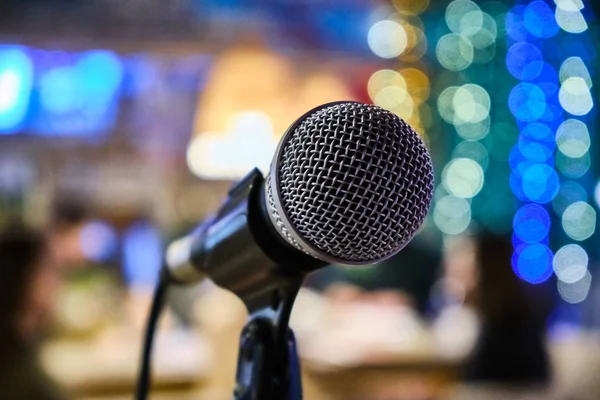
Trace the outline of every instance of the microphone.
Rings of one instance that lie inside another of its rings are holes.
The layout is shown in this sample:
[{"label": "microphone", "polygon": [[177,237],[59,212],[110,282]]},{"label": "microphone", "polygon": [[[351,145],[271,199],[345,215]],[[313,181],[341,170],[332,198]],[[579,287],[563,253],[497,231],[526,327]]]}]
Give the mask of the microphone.
[{"label": "microphone", "polygon": [[266,178],[256,168],[230,189],[227,200],[214,215],[203,222],[189,235],[172,243],[166,251],[166,274],[170,281],[183,284],[197,282],[206,277],[245,300],[250,300],[270,290],[290,277],[300,276],[329,264],[364,265],[384,260],[399,252],[412,238],[423,222],[431,202],[433,187],[433,170],[430,156],[422,140],[412,128],[395,114],[376,106],[354,102],[337,102],[323,105],[311,110],[294,122],[281,139]]}]

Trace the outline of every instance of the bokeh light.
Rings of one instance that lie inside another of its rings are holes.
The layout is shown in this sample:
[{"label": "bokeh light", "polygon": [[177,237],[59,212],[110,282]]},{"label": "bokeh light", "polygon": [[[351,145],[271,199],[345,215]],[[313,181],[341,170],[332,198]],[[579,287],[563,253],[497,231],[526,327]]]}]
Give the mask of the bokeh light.
[{"label": "bokeh light", "polygon": [[556,214],[562,216],[567,207],[572,204],[576,202],[587,202],[587,195],[586,191],[583,186],[576,182],[572,181],[565,181],[560,184],[559,192],[552,202],[552,206]]},{"label": "bokeh light", "polygon": [[370,48],[374,54],[382,58],[393,58],[398,56],[406,49],[408,42],[407,34],[400,23],[390,20],[384,20],[376,23],[371,27],[368,33],[368,43]]},{"label": "bokeh light", "polygon": [[553,272],[552,265],[553,255],[551,251],[546,245],[539,243],[533,244],[521,244],[516,248],[512,258],[513,269],[519,278],[533,284],[539,284],[549,279]]},{"label": "bokeh light", "polygon": [[524,22],[524,17],[523,17],[525,6],[521,5],[517,5],[512,8],[508,11],[504,20],[505,24],[505,29],[508,36],[513,40],[518,42],[526,40],[529,34]]},{"label": "bokeh light", "polygon": [[111,129],[115,122],[119,98],[125,75],[125,67],[121,58],[117,53],[105,50],[92,50],[80,54],[74,63],[61,64],[45,70],[40,75],[38,79],[38,93],[41,114],[35,124],[35,131],[44,134],[82,135],[92,133],[105,132]]},{"label": "bokeh light", "polygon": [[535,36],[541,38],[549,38],[553,36],[558,32],[559,28],[556,22],[553,11],[545,1],[537,0],[528,4],[523,13],[523,18],[525,26],[530,33]]},{"label": "bokeh light", "polygon": [[584,277],[588,269],[589,256],[581,246],[574,244],[569,244],[560,248],[556,253],[554,257],[553,264],[554,271],[557,277],[562,281],[566,283],[575,283]]},{"label": "bokeh light", "polygon": [[556,135],[556,142],[559,149],[563,154],[571,158],[578,158],[584,156],[587,152],[590,146],[590,136],[586,125],[581,121],[573,119],[568,119],[561,124],[558,129]]},{"label": "bokeh light", "polygon": [[448,192],[458,197],[467,198],[471,198],[477,195],[483,186],[484,180],[483,170],[479,164],[470,158],[461,158],[453,160],[445,166],[443,173],[442,180]]},{"label": "bokeh light", "polygon": [[534,163],[525,169],[522,179],[522,188],[525,195],[530,200],[534,202],[544,204],[553,200],[558,192],[559,186],[559,180],[555,170],[546,164]]},{"label": "bokeh light", "polygon": [[80,233],[80,245],[83,255],[89,260],[97,262],[104,262],[116,255],[118,248],[118,235],[114,227],[104,221],[99,220],[95,220],[84,225]]},{"label": "bokeh light", "polygon": [[[428,41],[421,27],[419,27],[410,23],[404,23],[402,24],[407,36],[407,48],[398,58],[401,62],[412,63],[421,59],[426,52],[428,47]],[[421,22],[418,18],[410,22]]]},{"label": "bokeh light", "polygon": [[455,235],[464,232],[468,227],[471,220],[471,210],[469,202],[463,198],[452,196],[446,196],[439,199],[434,207],[433,216],[434,222],[439,229],[446,234]]},{"label": "bokeh light", "polygon": [[546,98],[544,93],[539,86],[529,83],[524,82],[516,85],[510,93],[509,98],[509,107],[514,116],[519,120],[525,122],[532,122],[541,118],[545,111],[546,105]]},{"label": "bokeh light", "polygon": [[455,120],[454,101],[454,94],[458,91],[459,87],[455,86],[450,86],[443,90],[438,97],[437,106],[441,117],[448,123],[453,124]]},{"label": "bokeh light", "polygon": [[453,104],[455,115],[455,119],[454,123],[457,125],[464,123],[477,123],[482,121],[489,116],[490,104],[490,97],[486,90],[480,86],[475,84],[466,84],[458,88],[453,98]]},{"label": "bokeh light", "polygon": [[[468,32],[473,32],[480,28],[483,22],[481,10],[477,4],[469,0],[455,0],[447,6],[445,14],[445,20],[450,30],[455,33],[464,35],[468,35]],[[464,23],[463,19],[469,15],[469,18]]]},{"label": "bokeh light", "polygon": [[510,47],[506,56],[506,63],[508,71],[517,79],[529,81],[538,77],[542,71],[544,65],[541,51],[533,44],[526,42],[517,42]]},{"label": "bokeh light", "polygon": [[404,68],[399,71],[399,73],[403,78],[405,82],[406,88],[412,99],[415,105],[421,105],[430,97],[430,84],[428,76],[421,70],[414,68]]},{"label": "bokeh light", "polygon": [[414,107],[412,99],[406,88],[398,86],[387,86],[378,92],[374,99],[374,104],[375,104],[383,108],[396,113],[405,119],[410,117],[413,113]]},{"label": "bokeh light", "polygon": [[588,88],[592,88],[592,80],[589,72],[583,61],[580,57],[569,57],[562,63],[559,72],[560,83],[564,83],[568,79],[574,77],[578,77],[584,80]]},{"label": "bokeh light", "polygon": [[368,93],[371,99],[374,100],[378,93],[383,89],[390,86],[395,86],[403,88],[406,88],[406,83],[402,75],[396,71],[388,69],[379,70],[372,74],[368,81],[367,88]]},{"label": "bokeh light", "polygon": [[428,8],[429,4],[429,0],[393,0],[394,6],[399,13],[405,15],[418,15],[424,12]]},{"label": "bokeh light", "polygon": [[552,131],[547,125],[538,122],[534,122],[526,125],[521,129],[521,136],[544,145],[554,150],[555,136]]},{"label": "bokeh light", "polygon": [[518,145],[516,149],[521,156],[530,161],[540,163],[544,163],[552,157],[553,153],[553,149],[549,147],[546,143],[542,143],[522,136],[519,140]]},{"label": "bokeh light", "polygon": [[579,178],[586,174],[590,167],[590,156],[589,152],[578,158],[572,158],[565,155],[561,152],[557,152],[555,157],[556,161],[556,165],[560,172],[565,176],[572,179]]},{"label": "bokeh light", "polygon": [[33,78],[33,66],[31,61],[26,52],[23,48],[12,46],[0,46],[0,134],[5,133],[12,133],[18,130],[21,124],[25,118],[28,110]]},{"label": "bokeh light", "polygon": [[588,296],[592,281],[592,277],[589,271],[586,271],[583,277],[579,281],[571,283],[567,283],[561,280],[557,281],[557,287],[559,294],[563,300],[568,303],[575,304],[583,302]]},{"label": "bokeh light", "polygon": [[596,204],[597,207],[600,207],[600,180],[596,185],[594,191],[594,197]]},{"label": "bokeh light", "polygon": [[491,120],[488,114],[483,120],[476,122],[463,122],[454,126],[459,136],[467,140],[472,141],[478,140],[482,139],[487,136],[490,130],[490,126]]},{"label": "bokeh light", "polygon": [[582,0],[554,0],[555,3],[557,7],[565,11],[579,11],[583,9],[584,5]]},{"label": "bokeh light", "polygon": [[271,159],[278,143],[278,138],[274,133],[273,120],[266,112],[255,110],[250,110],[233,114],[228,121],[229,128],[223,132],[203,132],[192,138],[187,150],[186,159],[190,171],[196,176],[206,179],[239,179],[244,176],[253,168],[257,167],[266,174],[269,168]]},{"label": "bokeh light", "polygon": [[452,71],[460,71],[465,69],[473,62],[474,52],[472,44],[462,36],[457,34],[452,33],[441,37],[436,46],[436,56],[441,65],[445,68]]},{"label": "bokeh light", "polygon": [[594,233],[596,226],[596,212],[588,203],[580,201],[569,205],[562,216],[562,225],[565,232],[570,238],[578,241],[582,241],[590,237]]},{"label": "bokeh light", "polygon": [[134,287],[139,286],[154,287],[158,280],[163,258],[163,245],[158,229],[148,222],[143,221],[135,223],[124,232],[123,239],[123,272],[127,283]]},{"label": "bokeh light", "polygon": [[481,18],[481,25],[476,29],[471,28],[470,30],[463,29],[474,48],[478,50],[482,50],[493,45],[497,38],[498,30],[496,20],[491,16],[485,12],[479,17],[476,12],[471,12],[465,15],[461,21],[461,25],[469,24],[473,18]]},{"label": "bokeh light", "polygon": [[465,158],[472,159],[480,165],[481,169],[485,171],[489,164],[489,157],[487,149],[481,143],[474,141],[464,141],[456,145],[452,153],[452,158],[454,159]]},{"label": "bokeh light", "polygon": [[[579,10],[572,10],[572,7],[568,6],[563,7],[557,6],[555,13],[556,22],[564,31],[575,34],[584,32],[588,29],[588,25],[583,16]],[[560,3],[564,6],[568,0],[562,0]]]},{"label": "bokeh light", "polygon": [[593,106],[593,100],[588,85],[584,79],[579,77],[572,77],[565,80],[562,84],[559,91],[559,100],[562,107],[571,114],[579,116],[585,115],[590,111]]},{"label": "bokeh light", "polygon": [[550,218],[546,210],[542,206],[535,204],[526,204],[517,211],[513,219],[513,228],[517,237],[524,242],[529,243],[538,243],[548,236],[550,228]]}]

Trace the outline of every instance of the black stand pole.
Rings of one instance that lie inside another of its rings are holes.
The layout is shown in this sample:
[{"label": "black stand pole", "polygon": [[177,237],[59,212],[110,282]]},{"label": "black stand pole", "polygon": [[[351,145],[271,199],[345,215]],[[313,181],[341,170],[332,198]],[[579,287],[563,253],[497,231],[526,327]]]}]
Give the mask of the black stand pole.
[{"label": "black stand pole", "polygon": [[302,400],[301,372],[294,334],[289,327],[289,319],[292,307],[302,281],[298,279],[289,282],[286,286],[275,289],[265,295],[270,297],[270,305],[254,306],[247,302],[250,313],[249,319],[242,332],[241,336],[234,396],[234,400]]}]

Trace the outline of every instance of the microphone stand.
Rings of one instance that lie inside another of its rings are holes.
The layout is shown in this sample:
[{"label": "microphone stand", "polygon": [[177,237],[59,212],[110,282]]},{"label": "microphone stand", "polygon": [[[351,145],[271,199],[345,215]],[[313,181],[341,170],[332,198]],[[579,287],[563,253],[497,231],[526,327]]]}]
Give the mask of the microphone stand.
[{"label": "microphone stand", "polygon": [[265,305],[264,301],[256,303],[249,301],[245,302],[250,312],[248,321],[242,330],[239,349],[234,400],[302,400],[302,390],[300,364],[293,332],[289,326],[289,320],[293,304],[302,282],[302,278],[295,278],[278,288],[265,295],[270,298],[269,304]]}]

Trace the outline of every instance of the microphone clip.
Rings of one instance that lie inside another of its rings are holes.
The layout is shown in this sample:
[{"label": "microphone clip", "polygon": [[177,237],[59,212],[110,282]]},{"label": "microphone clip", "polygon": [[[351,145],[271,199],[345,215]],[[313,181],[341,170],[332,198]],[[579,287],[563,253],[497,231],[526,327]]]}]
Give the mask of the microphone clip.
[{"label": "microphone clip", "polygon": [[271,304],[253,310],[241,334],[234,394],[234,400],[302,400],[302,390],[300,364],[297,352],[295,337],[289,325],[289,318],[295,298],[302,284],[302,279],[288,281],[288,285],[271,291]]}]

